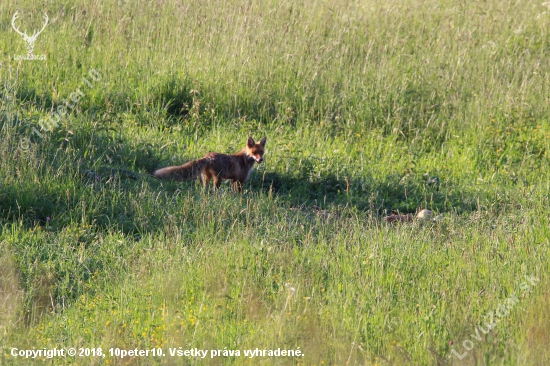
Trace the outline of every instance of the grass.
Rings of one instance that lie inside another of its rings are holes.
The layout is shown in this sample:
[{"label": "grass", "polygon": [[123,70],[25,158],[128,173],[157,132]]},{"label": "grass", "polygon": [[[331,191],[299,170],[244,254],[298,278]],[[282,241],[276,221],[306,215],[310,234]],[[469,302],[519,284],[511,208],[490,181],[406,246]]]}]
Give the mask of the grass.
[{"label": "grass", "polygon": [[[36,4],[32,1],[2,2],[0,77],[0,172],[0,303],[0,365],[24,365],[30,361],[11,355],[11,349],[101,348],[106,357],[41,358],[43,364],[111,364],[420,365],[542,365],[548,363],[548,301],[550,149],[548,6],[539,2],[487,1],[466,6],[458,1],[420,1],[358,2],[321,0],[307,3],[289,2],[239,3],[150,1],[112,4],[102,1]],[[248,137],[267,137],[266,162],[257,166],[240,196],[224,185],[219,193],[203,189],[193,182],[180,184],[155,181],[148,174],[155,169],[200,157],[209,151],[228,153],[241,149]],[[45,11],[51,22],[35,42],[35,55],[47,54],[47,61],[16,61],[13,56],[26,53],[26,45],[7,20],[18,9],[21,30],[39,29]],[[437,220],[391,225],[381,221],[389,212],[411,213],[424,208],[434,210]],[[40,130],[40,124],[79,89],[83,95],[50,131]],[[166,357],[114,357],[108,349],[162,348]],[[244,350],[300,349],[304,357],[244,357]],[[518,300],[490,331],[476,338],[488,319],[513,294]],[[221,350],[219,358],[171,357],[169,352],[180,349]],[[525,275],[541,280],[525,290]],[[102,76],[88,84],[91,68]],[[224,350],[241,351],[224,357]]]}]

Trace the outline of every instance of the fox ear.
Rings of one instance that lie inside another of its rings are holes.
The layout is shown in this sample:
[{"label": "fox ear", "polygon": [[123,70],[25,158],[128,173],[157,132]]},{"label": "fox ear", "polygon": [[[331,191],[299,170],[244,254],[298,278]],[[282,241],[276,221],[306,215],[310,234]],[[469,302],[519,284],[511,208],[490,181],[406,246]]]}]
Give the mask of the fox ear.
[{"label": "fox ear", "polygon": [[250,148],[252,148],[255,144],[254,140],[250,137],[249,137],[247,141],[247,146]]},{"label": "fox ear", "polygon": [[265,146],[266,142],[266,137],[265,137],[260,141],[260,145],[262,146]]}]

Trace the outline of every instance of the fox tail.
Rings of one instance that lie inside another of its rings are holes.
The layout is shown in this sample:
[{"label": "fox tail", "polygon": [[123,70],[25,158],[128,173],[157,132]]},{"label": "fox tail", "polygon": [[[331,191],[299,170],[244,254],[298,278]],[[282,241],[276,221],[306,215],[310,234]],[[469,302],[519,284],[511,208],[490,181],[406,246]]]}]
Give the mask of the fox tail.
[{"label": "fox tail", "polygon": [[180,166],[171,166],[156,170],[153,174],[154,177],[158,179],[162,179],[179,181],[190,180],[196,179],[200,174],[203,168],[209,163],[210,159],[208,158],[203,158],[188,162]]}]

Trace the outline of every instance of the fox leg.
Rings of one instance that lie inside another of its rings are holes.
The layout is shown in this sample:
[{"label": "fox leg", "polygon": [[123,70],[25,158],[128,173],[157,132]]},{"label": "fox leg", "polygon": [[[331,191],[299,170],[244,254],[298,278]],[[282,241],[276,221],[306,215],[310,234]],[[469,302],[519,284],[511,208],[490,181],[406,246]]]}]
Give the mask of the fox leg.
[{"label": "fox leg", "polygon": [[242,192],[242,188],[244,183],[244,181],[234,180],[232,184],[233,187],[233,191],[238,192]]},{"label": "fox leg", "polygon": [[214,171],[211,169],[204,169],[201,175],[203,178],[204,187],[207,187],[210,181],[212,180],[214,184],[214,190],[217,190],[220,186],[222,182],[222,178]]},{"label": "fox leg", "polygon": [[201,175],[201,179],[204,187],[207,187],[211,179],[211,177],[208,172],[203,172]]},{"label": "fox leg", "polygon": [[213,176],[214,188],[215,190],[219,189],[219,186],[220,188],[222,182],[222,178],[221,178],[217,176]]}]

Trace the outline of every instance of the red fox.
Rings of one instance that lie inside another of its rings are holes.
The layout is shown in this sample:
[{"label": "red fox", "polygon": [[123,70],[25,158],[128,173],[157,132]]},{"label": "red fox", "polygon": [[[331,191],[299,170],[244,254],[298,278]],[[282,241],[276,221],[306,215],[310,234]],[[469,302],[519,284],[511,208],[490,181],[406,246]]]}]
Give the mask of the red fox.
[{"label": "red fox", "polygon": [[188,162],[180,166],[171,166],[154,171],[153,176],[159,179],[169,179],[179,181],[196,179],[200,175],[205,186],[213,179],[215,189],[219,188],[223,179],[228,179],[232,180],[233,189],[240,192],[244,183],[248,177],[255,161],[260,164],[263,160],[266,138],[265,136],[258,144],[249,136],[246,146],[239,152],[229,155],[219,153],[211,152],[200,159]]}]

